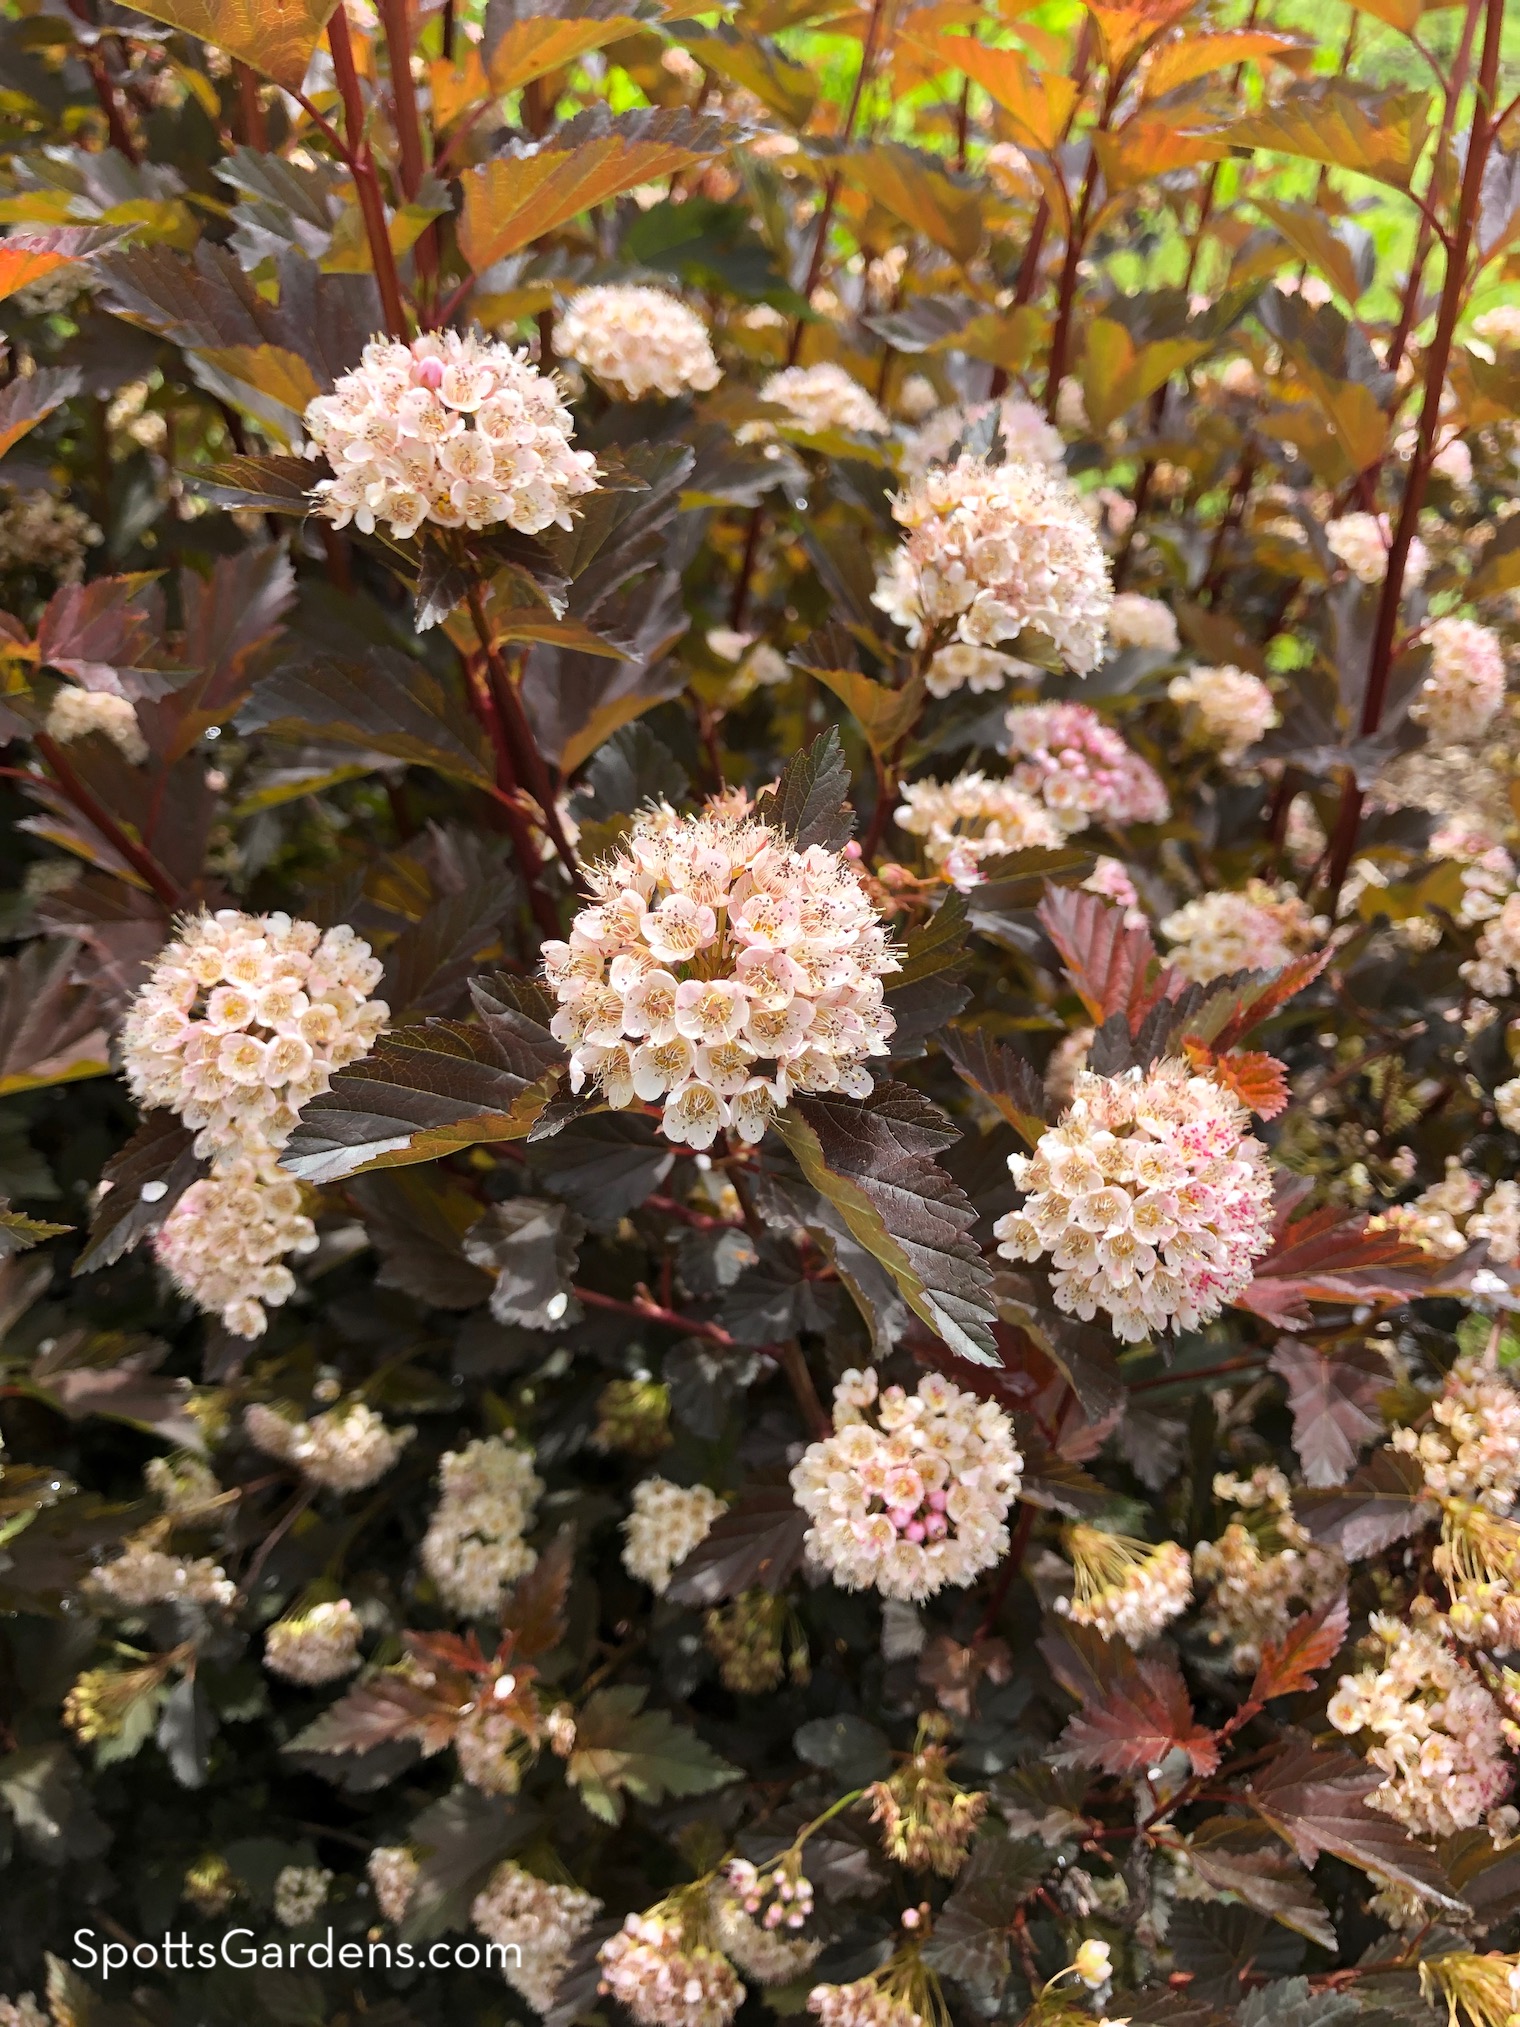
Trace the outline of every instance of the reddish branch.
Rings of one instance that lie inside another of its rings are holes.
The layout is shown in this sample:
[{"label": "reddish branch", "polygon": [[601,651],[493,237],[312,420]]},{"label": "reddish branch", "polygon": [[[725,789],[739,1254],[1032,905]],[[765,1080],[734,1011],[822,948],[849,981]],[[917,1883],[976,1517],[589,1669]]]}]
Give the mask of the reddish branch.
[{"label": "reddish branch", "polygon": [[[379,11],[388,53],[393,108],[400,159],[400,182],[402,197],[408,204],[417,200],[427,169],[427,152],[411,69],[411,26],[408,0],[379,0]],[[430,222],[418,237],[414,251],[418,278],[431,287],[438,273],[438,247],[435,223]]]},{"label": "reddish branch", "polygon": [[[1467,292],[1469,262],[1479,213],[1484,174],[1497,126],[1494,116],[1505,0],[1486,0],[1485,35],[1459,201],[1435,331],[1426,358],[1422,400],[1414,451],[1390,551],[1376,621],[1358,730],[1361,739],[1371,739],[1380,727],[1397,645],[1407,565],[1434,458],[1441,404],[1457,321]],[[1339,892],[1356,845],[1364,796],[1348,768],[1330,852],[1328,882],[1332,905]]]},{"label": "reddish branch", "polygon": [[353,177],[388,328],[393,336],[404,340],[407,334],[407,320],[377,170],[366,134],[363,98],[344,9],[338,6],[326,27],[335,79],[343,105],[346,140],[342,156]]}]

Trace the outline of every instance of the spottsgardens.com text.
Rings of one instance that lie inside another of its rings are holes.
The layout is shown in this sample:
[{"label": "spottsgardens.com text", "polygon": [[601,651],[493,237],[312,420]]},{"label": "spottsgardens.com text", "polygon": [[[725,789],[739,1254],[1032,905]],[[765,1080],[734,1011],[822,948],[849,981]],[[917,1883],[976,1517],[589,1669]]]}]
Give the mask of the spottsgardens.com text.
[{"label": "spottsgardens.com text", "polygon": [[523,1953],[517,1944],[437,1941],[426,1945],[370,1939],[337,1941],[331,1927],[321,1936],[307,1940],[279,1939],[260,1941],[252,1929],[229,1929],[216,1941],[193,1941],[185,1932],[164,1932],[158,1939],[133,1942],[109,1939],[88,1927],[74,1931],[73,1969],[96,1972],[103,1979],[129,1971],[239,1969],[412,1969],[441,1970],[520,1967]]}]

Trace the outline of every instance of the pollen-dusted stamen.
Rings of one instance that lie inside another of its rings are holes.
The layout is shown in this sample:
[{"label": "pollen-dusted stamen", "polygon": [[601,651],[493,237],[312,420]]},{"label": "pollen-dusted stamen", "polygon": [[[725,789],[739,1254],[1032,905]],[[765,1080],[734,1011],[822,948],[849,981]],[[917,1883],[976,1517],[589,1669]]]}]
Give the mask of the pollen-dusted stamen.
[{"label": "pollen-dusted stamen", "polygon": [[1169,1621],[1186,1609],[1192,1595],[1191,1568],[1187,1551],[1171,1540],[1156,1545],[1077,1522],[1066,1530],[1064,1541],[1073,1566],[1072,1598],[1059,1600],[1055,1609],[1074,1623],[1094,1629],[1107,1638],[1122,1638],[1135,1650],[1147,1645]]}]

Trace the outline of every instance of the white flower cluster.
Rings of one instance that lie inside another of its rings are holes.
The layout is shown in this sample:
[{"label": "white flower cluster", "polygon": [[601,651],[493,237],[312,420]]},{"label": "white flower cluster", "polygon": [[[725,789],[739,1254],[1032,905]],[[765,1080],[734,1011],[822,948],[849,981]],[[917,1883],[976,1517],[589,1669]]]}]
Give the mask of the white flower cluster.
[{"label": "white flower cluster", "polygon": [[1397,1230],[1402,1237],[1442,1260],[1458,1258],[1468,1246],[1464,1220],[1475,1210],[1482,1192],[1481,1179],[1467,1172],[1458,1156],[1448,1156],[1442,1181],[1426,1188],[1413,1201],[1396,1205],[1383,1214],[1379,1222]]},{"label": "white flower cluster", "polygon": [[1253,879],[1243,891],[1215,890],[1195,898],[1162,920],[1161,931],[1178,948],[1170,954],[1169,963],[1187,978],[1202,983],[1242,970],[1278,970],[1329,930],[1327,920],[1311,916],[1301,896],[1288,884],[1277,888]]},{"label": "white flower cluster", "polygon": [[1277,1466],[1257,1465],[1248,1479],[1222,1472],[1213,1481],[1214,1497],[1239,1509],[1217,1541],[1200,1543],[1193,1552],[1193,1570],[1196,1581],[1210,1590],[1202,1625],[1212,1646],[1228,1649],[1230,1666],[1237,1675],[1254,1671],[1265,1645],[1283,1638],[1294,1618],[1333,1599],[1346,1580],[1346,1564],[1336,1549],[1315,1542],[1293,1515],[1289,1482]]},{"label": "white flower cluster", "polygon": [[1056,847],[1064,842],[1066,830],[1040,801],[1010,780],[998,780],[978,771],[960,774],[947,784],[929,778],[903,786],[895,820],[899,828],[925,840],[925,853],[931,865],[942,868],[958,887],[973,884],[980,878],[979,861],[1027,849]]},{"label": "white flower cluster", "polygon": [[445,528],[481,529],[501,522],[526,535],[571,523],[572,501],[596,487],[595,457],[570,449],[574,423],[555,377],[541,373],[523,352],[478,336],[446,330],[419,335],[409,344],[377,337],[365,347],[360,366],[339,378],[331,394],[316,397],[305,410],[305,429],[336,475],[312,488],[316,508],[340,528],[352,521],[367,534],[383,521],[398,540],[412,537],[425,522]]},{"label": "white flower cluster", "polygon": [[744,1998],[744,1987],[724,1956],[688,1934],[686,1924],[677,1911],[657,1908],[643,1914],[629,1913],[621,1930],[603,1945],[599,1955],[602,1973],[601,1990],[618,2000],[643,2027],[726,2027]]},{"label": "white flower cluster", "polygon": [[222,1488],[212,1469],[200,1459],[187,1453],[151,1458],[144,1467],[144,1483],[167,1513],[174,1515],[202,1514],[222,1499]]},{"label": "white flower cluster", "polygon": [[1479,937],[1476,956],[1459,966],[1460,974],[1475,991],[1489,998],[1498,998],[1509,993],[1520,976],[1520,892],[1510,894],[1497,914],[1488,920]]},{"label": "white flower cluster", "polygon": [[1161,601],[1136,593],[1120,593],[1115,596],[1109,617],[1109,630],[1112,646],[1117,650],[1136,648],[1165,653],[1177,653],[1180,643],[1176,619],[1170,608]]},{"label": "white flower cluster", "polygon": [[1468,1234],[1469,1241],[1486,1243],[1489,1259],[1500,1265],[1511,1265],[1520,1259],[1520,1182],[1504,1178],[1496,1183],[1477,1215],[1469,1219]]},{"label": "white flower cluster", "polygon": [[43,2009],[31,1992],[24,1992],[14,2000],[0,1998],[0,2027],[53,2027],[50,2014]]},{"label": "white flower cluster", "polygon": [[[503,1973],[508,1983],[541,2015],[550,2011],[559,1985],[569,1967],[572,1951],[601,1911],[603,1902],[576,1886],[545,1881],[509,1860],[497,1865],[484,1888],[471,1903],[471,1921],[488,1939],[509,1951]],[[510,1953],[513,1945],[519,1953],[516,1962]]]},{"label": "white flower cluster", "polygon": [[288,1418],[269,1405],[255,1402],[244,1409],[244,1428],[250,1439],[265,1454],[295,1466],[310,1485],[342,1493],[365,1489],[391,1469],[416,1430],[410,1425],[394,1430],[367,1404],[356,1400],[335,1406],[307,1420]]},{"label": "white flower cluster", "polygon": [[1446,616],[1430,622],[1423,632],[1431,651],[1431,668],[1410,708],[1409,716],[1426,727],[1430,741],[1439,744],[1467,743],[1479,738],[1495,717],[1504,701],[1506,674],[1504,647],[1498,633],[1473,621]]},{"label": "white flower cluster", "polygon": [[[1392,538],[1387,514],[1357,512],[1329,522],[1325,530],[1327,543],[1333,555],[1364,585],[1380,585],[1385,578]],[[1428,568],[1429,558],[1424,544],[1416,536],[1411,543],[1404,576],[1404,587],[1411,590],[1422,582]]]},{"label": "white flower cluster", "polygon": [[126,1016],[121,1039],[124,1072],[133,1095],[144,1105],[172,1110],[197,1132],[197,1153],[259,1155],[285,1145],[305,1104],[328,1089],[332,1072],[367,1055],[390,1012],[384,1002],[369,997],[384,967],[347,925],[327,930],[282,914],[258,916],[227,909],[186,919],[177,938],[162,949]]},{"label": "white flower cluster", "polygon": [[166,1535],[161,1522],[125,1540],[121,1555],[90,1570],[91,1587],[122,1609],[136,1610],[167,1602],[226,1605],[233,1601],[237,1590],[222,1568],[207,1558],[181,1558],[166,1551],[161,1545]]},{"label": "white flower cluster", "polygon": [[800,1937],[764,1925],[750,1914],[743,1903],[714,1882],[710,1910],[714,1938],[726,1956],[748,1977],[765,1987],[789,1983],[809,1969],[822,1950],[822,1939]]},{"label": "white flower cluster", "polygon": [[83,578],[86,549],[101,544],[102,532],[82,510],[46,491],[13,494],[0,509],[0,575],[27,570],[50,576],[61,584],[76,584]]},{"label": "white flower cluster", "polygon": [[1520,304],[1506,303],[1485,311],[1473,319],[1471,328],[1474,335],[1500,353],[1512,350],[1520,350]]},{"label": "white flower cluster", "polygon": [[303,1685],[318,1686],[349,1674],[358,1664],[363,1628],[361,1619],[348,1599],[318,1603],[301,1612],[273,1622],[265,1632],[264,1665],[274,1674]]},{"label": "white flower cluster", "polygon": [[1457,863],[1461,868],[1462,898],[1457,911],[1457,920],[1465,927],[1489,920],[1501,911],[1505,899],[1516,886],[1517,870],[1513,856],[1482,824],[1450,820],[1432,834],[1428,849],[1432,859]]},{"label": "white flower cluster", "polygon": [[872,1978],[866,1977],[845,1985],[821,1984],[813,1988],[808,2000],[808,2010],[818,2017],[822,2027],[926,2027],[923,2018],[906,1998],[896,1995]]},{"label": "white flower cluster", "polygon": [[266,1308],[285,1304],[298,1285],[284,1259],[314,1251],[318,1243],[315,1225],[303,1212],[301,1187],[281,1170],[270,1155],[261,1158],[219,1155],[211,1175],[196,1181],[182,1194],[154,1240],[155,1254],[183,1292],[209,1313],[217,1313],[230,1333],[247,1338],[258,1337],[266,1327]]},{"label": "white flower cluster", "polygon": [[1115,824],[1165,822],[1171,808],[1161,777],[1092,708],[1065,703],[1014,706],[1005,718],[1013,784],[1041,800],[1067,833],[1076,832],[1093,822]]},{"label": "white flower cluster", "polygon": [[404,1919],[409,1908],[419,1872],[419,1861],[408,1846],[381,1846],[373,1849],[367,1863],[367,1869],[381,1914],[389,1923],[398,1924]]},{"label": "white flower cluster", "polygon": [[1455,1362],[1431,1411],[1433,1425],[1421,1430],[1407,1427],[1396,1430],[1391,1439],[1392,1447],[1419,1460],[1428,1492],[1437,1499],[1473,1500],[1495,1515],[1509,1515],[1520,1487],[1520,1392],[1496,1372],[1485,1369],[1479,1358],[1468,1356]]},{"label": "white flower cluster", "polygon": [[1084,1070],[1076,1079],[1073,1100],[1057,1126],[1041,1136],[1034,1155],[1008,1157],[1015,1184],[1029,1194],[1023,1207],[997,1221],[1002,1256],[1032,1262],[1051,1254],[1056,1307],[1090,1321],[1100,1308],[1110,1317],[1116,1337],[1135,1342],[1172,1324],[1195,1330],[1250,1285],[1253,1261],[1267,1250],[1271,1237],[1272,1188],[1264,1147],[1247,1132],[1248,1116],[1230,1092],[1178,1060],[1108,1078]]},{"label": "white flower cluster", "polygon": [[[1061,436],[1035,405],[1021,398],[1009,397],[997,404],[997,432],[1008,458],[1025,458],[1055,470],[1063,469],[1065,445]],[[965,408],[951,405],[940,409],[905,440],[901,468],[911,477],[919,477],[932,466],[943,464],[971,429],[990,415],[995,405],[989,402]]]},{"label": "white flower cluster", "polygon": [[791,367],[769,376],[759,391],[762,401],[784,408],[790,421],[813,434],[834,430],[862,434],[884,434],[890,429],[890,422],[869,392],[841,367],[831,362],[807,367]]},{"label": "white flower cluster", "polygon": [[628,1573],[662,1595],[668,1587],[675,1568],[705,1539],[717,1517],[726,1510],[726,1502],[703,1483],[684,1487],[655,1475],[640,1482],[633,1490],[631,1512],[621,1525],[625,1540],[621,1561]]},{"label": "white flower cluster", "polygon": [[725,1127],[751,1143],[762,1139],[773,1107],[786,1105],[792,1091],[840,1090],[863,1097],[873,1086],[864,1058],[885,1053],[895,1022],[884,1004],[882,977],[900,967],[860,876],[842,856],[816,845],[796,852],[782,833],[714,800],[698,815],[682,818],[665,806],[641,812],[617,855],[586,870],[594,901],[574,919],[569,941],[543,944],[544,976],[560,1003],[551,1032],[570,1048],[572,1089],[594,1080],[614,1108],[664,1099],[663,1130],[672,1141],[705,1149]]},{"label": "white flower cluster", "polygon": [[684,303],[667,290],[643,285],[615,284],[588,287],[575,292],[556,323],[555,350],[584,367],[600,384],[631,401],[652,394],[675,398],[689,391],[708,391],[722,378],[704,322]]},{"label": "white flower cluster", "polygon": [[535,1566],[538,1555],[523,1539],[545,1485],[535,1472],[532,1453],[502,1436],[472,1440],[462,1451],[444,1452],[438,1473],[442,1496],[430,1520],[421,1548],[422,1563],[450,1610],[462,1618],[490,1618],[499,1611],[507,1590]]},{"label": "white flower cluster", "polygon": [[1071,1596],[1056,1599],[1056,1613],[1111,1640],[1121,1639],[1137,1652],[1154,1640],[1165,1625],[1187,1608],[1192,1596],[1192,1567],[1187,1551],[1171,1540],[1155,1545],[1078,1523],[1067,1530],[1066,1543],[1072,1556],[1074,1585]]},{"label": "white flower cluster", "polygon": [[797,1502],[811,1520],[807,1551],[845,1590],[876,1588],[883,1597],[919,1602],[948,1586],[964,1587],[1005,1553],[1010,1539],[1005,1519],[1019,1491],[1023,1464],[1007,1415],[995,1404],[963,1391],[938,1374],[928,1373],[911,1396],[897,1385],[879,1393],[875,1370],[847,1371],[834,1392],[834,1434],[809,1446],[789,1477]]},{"label": "white flower cluster", "polygon": [[1380,1661],[1342,1678],[1325,1711],[1332,1725],[1347,1736],[1370,1735],[1366,1758],[1387,1777],[1367,1802],[1420,1836],[1445,1837],[1480,1823],[1510,1792],[1513,1777],[1504,1756],[1504,1721],[1499,1707],[1472,1666],[1453,1652],[1442,1637],[1434,1611],[1429,1609],[1412,1624],[1378,1612],[1372,1615],[1370,1628],[1385,1650]]},{"label": "white flower cluster", "polygon": [[520,1791],[523,1769],[529,1754],[529,1741],[517,1714],[507,1705],[495,1700],[489,1692],[467,1708],[456,1729],[453,1740],[459,1771],[465,1782],[483,1791],[513,1797]]},{"label": "white flower cluster", "polygon": [[302,1213],[299,1187],[277,1167],[277,1158],[306,1102],[328,1089],[333,1071],[367,1054],[389,1014],[385,1003],[369,996],[383,969],[366,944],[346,925],[326,931],[283,914],[256,916],[229,909],[188,918],[157,959],[127,1012],[121,1038],[124,1075],[140,1104],[172,1110],[197,1132],[196,1152],[213,1157],[213,1171],[182,1195],[157,1237],[156,1253],[184,1290],[239,1336],[256,1337],[266,1326],[265,1308],[286,1302],[296,1285],[282,1258],[315,1247],[315,1228]]},{"label": "white flower cluster", "polygon": [[66,684],[56,692],[43,726],[47,735],[59,744],[68,744],[96,733],[112,742],[131,766],[141,765],[148,757],[149,749],[141,731],[133,703],[126,698],[107,691],[91,691]]},{"label": "white flower cluster", "polygon": [[1064,477],[1026,458],[995,465],[963,454],[953,465],[932,468],[893,500],[893,516],[907,532],[872,594],[873,602],[905,628],[913,645],[950,636],[983,648],[1016,638],[1028,627],[1047,637],[1074,673],[1088,674],[1103,657],[1112,593],[1106,555],[1075,491]]},{"label": "white flower cluster", "polygon": [[273,1899],[275,1917],[283,1927],[295,1929],[312,1920],[325,1904],[332,1878],[331,1872],[317,1867],[289,1865],[281,1869],[274,1882]]},{"label": "white flower cluster", "polygon": [[1198,667],[1168,683],[1168,698],[1186,709],[1198,742],[1215,750],[1224,764],[1233,765],[1272,728],[1282,722],[1271,692],[1261,679],[1229,664],[1216,667]]},{"label": "white flower cluster", "polygon": [[935,651],[925,676],[925,685],[930,695],[942,699],[965,687],[975,694],[990,693],[1002,688],[1007,681],[1026,675],[1038,678],[1041,672],[1018,659],[994,648],[978,646],[962,641],[953,641]]}]

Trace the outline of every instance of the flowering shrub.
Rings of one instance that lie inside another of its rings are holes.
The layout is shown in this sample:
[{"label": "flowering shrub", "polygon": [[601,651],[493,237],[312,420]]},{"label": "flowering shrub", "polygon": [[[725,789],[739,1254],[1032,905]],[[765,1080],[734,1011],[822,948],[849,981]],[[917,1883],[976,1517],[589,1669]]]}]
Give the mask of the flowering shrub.
[{"label": "flowering shrub", "polygon": [[0,24],[0,743],[0,2027],[730,2027],[1441,2027],[1520,2024],[1520,742],[1520,112],[1514,8],[1363,0],[1329,19],[1284,0],[838,9],[803,0],[694,14],[645,5],[13,1]]}]

